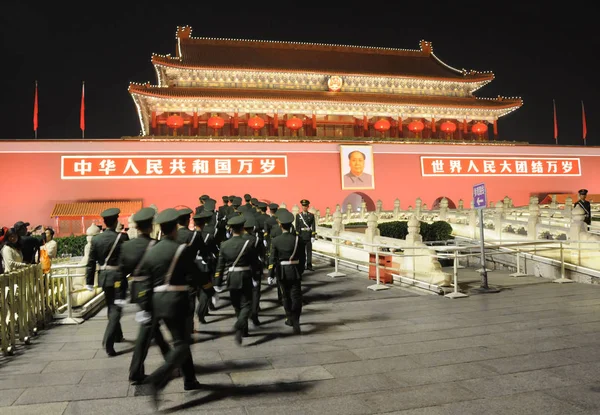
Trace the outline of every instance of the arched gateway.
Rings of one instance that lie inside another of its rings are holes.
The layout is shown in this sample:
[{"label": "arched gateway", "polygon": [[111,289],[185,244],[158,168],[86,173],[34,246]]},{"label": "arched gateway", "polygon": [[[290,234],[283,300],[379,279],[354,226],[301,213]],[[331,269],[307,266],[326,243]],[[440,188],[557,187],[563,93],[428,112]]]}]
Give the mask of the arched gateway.
[{"label": "arched gateway", "polygon": [[[375,210],[375,202],[381,199],[384,209],[392,209],[397,198],[404,206],[415,205],[416,197],[428,204],[443,196],[457,204],[460,199],[468,207],[475,183],[485,182],[490,202],[509,196],[515,205],[528,204],[529,195],[562,189],[571,193],[584,186],[592,193],[600,172],[600,149],[592,147],[533,146],[499,140],[497,120],[522,106],[521,98],[477,98],[473,94],[495,78],[492,72],[457,70],[435,56],[431,42],[421,41],[416,50],[289,42],[194,38],[190,27],[178,27],[175,54],[151,56],[157,75],[157,85],[130,83],[129,90],[140,118],[141,136],[107,140],[13,140],[0,142],[0,161],[5,171],[21,171],[20,179],[2,181],[2,195],[18,195],[9,203],[0,203],[0,226],[22,220],[35,224],[53,225],[57,219],[73,220],[83,225],[99,218],[99,211],[89,210],[89,201],[123,202],[140,199],[145,207],[154,204],[161,210],[176,205],[196,206],[200,195],[207,194],[220,202],[222,195],[241,195],[248,193],[292,207],[307,197],[312,206],[324,213],[326,208],[365,200],[368,210]],[[74,209],[69,205],[78,202],[85,210]]]}]

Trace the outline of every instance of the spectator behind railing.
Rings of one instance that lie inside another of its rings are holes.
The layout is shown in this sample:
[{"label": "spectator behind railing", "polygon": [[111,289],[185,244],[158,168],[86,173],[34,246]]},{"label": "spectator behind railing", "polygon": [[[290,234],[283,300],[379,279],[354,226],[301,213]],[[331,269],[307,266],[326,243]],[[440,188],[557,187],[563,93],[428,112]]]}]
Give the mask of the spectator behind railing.
[{"label": "spectator behind railing", "polygon": [[1,254],[4,265],[4,273],[8,273],[27,265],[23,260],[23,257],[20,246],[20,237],[13,227],[4,234],[4,246],[2,247]]},{"label": "spectator behind railing", "polygon": [[54,239],[54,231],[52,228],[49,227],[44,230],[45,237],[45,245],[44,245],[50,259],[52,259],[56,258],[57,252],[57,243]]},{"label": "spectator behind railing", "polygon": [[29,223],[20,221],[15,223],[14,229],[19,236],[20,249],[23,257],[23,262],[29,264],[33,264],[37,262],[37,258],[40,248],[43,244],[42,240],[31,235],[34,232],[41,229],[41,225],[35,228],[32,232],[28,232],[27,228]]}]

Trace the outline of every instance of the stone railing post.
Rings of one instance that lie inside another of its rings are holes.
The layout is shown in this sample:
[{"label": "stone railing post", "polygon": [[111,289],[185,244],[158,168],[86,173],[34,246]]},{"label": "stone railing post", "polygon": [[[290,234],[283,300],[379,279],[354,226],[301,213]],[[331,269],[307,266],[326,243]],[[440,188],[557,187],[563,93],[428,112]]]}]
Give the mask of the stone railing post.
[{"label": "stone railing post", "polygon": [[444,197],[440,202],[440,214],[439,219],[442,221],[447,221],[448,213],[448,203],[449,205],[447,198]]},{"label": "stone railing post", "polygon": [[534,196],[530,198],[529,210],[529,214],[527,228],[528,238],[526,239],[533,240],[538,240],[537,230],[537,226],[539,222],[540,218],[539,219],[540,210],[537,197]]},{"label": "stone railing post", "polygon": [[399,219],[400,209],[400,201],[397,197],[394,202],[394,206],[393,211],[394,215],[394,219]]},{"label": "stone railing post", "polygon": [[469,219],[469,225],[471,229],[472,237],[472,238],[476,238],[478,234],[478,226],[477,222],[478,218],[478,214],[477,211],[474,206],[474,201],[472,200],[470,204]]},{"label": "stone railing post", "polygon": [[[584,221],[585,213],[581,206],[578,205],[572,209],[570,213],[571,215],[571,225],[568,231],[568,239],[571,241],[581,241],[586,233],[587,231],[587,226]],[[581,253],[579,249],[582,247],[582,244],[577,242],[571,242],[570,245],[573,249],[571,249],[571,263],[579,265],[580,263],[580,255]]]},{"label": "stone railing post", "polygon": [[287,209],[287,206],[285,202],[282,202],[279,206],[279,208],[283,208]]},{"label": "stone railing post", "polygon": [[416,215],[417,219],[421,217],[422,203],[422,199],[418,197],[415,202],[415,206],[414,215]]},{"label": "stone railing post", "polygon": [[502,223],[505,217],[504,207],[504,203],[502,201],[498,201],[495,206],[494,223],[494,227],[499,239],[501,240],[502,238]]},{"label": "stone railing post", "polygon": [[461,198],[458,202],[458,206],[457,210],[460,211],[464,210],[464,202]]},{"label": "stone railing post", "polygon": [[351,221],[352,209],[352,204],[348,203],[347,206],[346,216],[346,220],[349,222]]},{"label": "stone railing post", "polygon": [[511,201],[509,197],[507,196],[506,195],[503,199],[503,202],[505,210],[506,210],[511,207]]},{"label": "stone railing post", "polygon": [[293,208],[292,206],[291,214],[292,212],[295,218],[299,213],[300,211],[300,209],[297,204],[294,204]]},{"label": "stone railing post", "polygon": [[315,224],[318,224],[320,220],[321,215],[320,214],[320,210],[315,210],[314,214],[315,218]]},{"label": "stone railing post", "polygon": [[571,197],[567,197],[565,200],[564,210],[563,211],[563,216],[566,218],[568,218],[572,217],[573,206],[573,202]]},{"label": "stone railing post", "polygon": [[378,228],[378,216],[373,212],[369,212],[367,220],[367,228],[365,231],[365,238],[367,243],[373,243],[376,237],[380,235],[380,232]]},{"label": "stone railing post", "polygon": [[382,211],[382,207],[383,203],[381,200],[378,200],[376,203],[376,214],[379,215],[380,215]]},{"label": "stone railing post", "polygon": [[138,237],[137,223],[133,220],[133,215],[128,218],[128,229],[127,234],[130,240]]},{"label": "stone railing post", "polygon": [[366,201],[365,203],[364,199],[361,203],[360,218],[361,221],[364,221],[366,217],[367,213]]},{"label": "stone railing post", "polygon": [[339,236],[342,231],[344,231],[343,216],[341,212],[342,211],[336,210],[333,215],[332,231],[334,236]]},{"label": "stone railing post", "polygon": [[551,201],[550,206],[551,209],[556,209],[557,207],[557,197],[554,193],[551,197]]},{"label": "stone railing post", "polygon": [[326,216],[325,218],[327,222],[331,221],[332,217],[331,219],[331,212],[329,207],[327,207],[326,210]]}]

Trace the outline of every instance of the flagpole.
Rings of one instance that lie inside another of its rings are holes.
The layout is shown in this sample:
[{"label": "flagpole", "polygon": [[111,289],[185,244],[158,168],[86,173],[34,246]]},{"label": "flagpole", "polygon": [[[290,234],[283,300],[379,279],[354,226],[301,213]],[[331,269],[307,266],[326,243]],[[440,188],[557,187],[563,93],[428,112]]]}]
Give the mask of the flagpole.
[{"label": "flagpole", "polygon": [[34,130],[34,138],[37,139],[38,137],[37,133],[38,125],[38,82],[36,79],[35,83],[35,87],[34,106],[33,122]]},{"label": "flagpole", "polygon": [[558,131],[557,118],[555,101],[553,98],[553,103],[554,121],[554,134],[555,144],[558,144]]},{"label": "flagpole", "polygon": [[82,94],[81,98],[80,117],[80,128],[82,132],[82,139],[86,138],[85,137],[85,105],[84,101],[85,93],[85,81],[82,81]]},{"label": "flagpole", "polygon": [[582,135],[585,147],[587,144],[587,138],[586,140],[587,134],[587,129],[586,118],[585,113],[583,100],[581,101],[582,111]]}]

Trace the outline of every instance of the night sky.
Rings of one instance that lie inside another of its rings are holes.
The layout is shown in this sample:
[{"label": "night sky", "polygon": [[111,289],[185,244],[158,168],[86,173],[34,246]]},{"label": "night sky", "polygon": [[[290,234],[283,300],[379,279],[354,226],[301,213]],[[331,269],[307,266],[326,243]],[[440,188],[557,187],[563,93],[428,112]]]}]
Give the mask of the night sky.
[{"label": "night sky", "polygon": [[551,9],[549,5],[509,7],[507,2],[475,2],[449,2],[445,7],[426,2],[394,8],[378,3],[317,9],[295,2],[288,6],[260,3],[225,4],[188,1],[149,6],[153,3],[79,3],[90,10],[63,9],[50,1],[42,5],[12,4],[5,6],[0,14],[3,70],[2,111],[5,121],[0,129],[0,139],[29,139],[34,137],[32,120],[35,79],[39,84],[39,139],[62,138],[80,138],[79,119],[81,84],[85,80],[86,138],[115,138],[139,135],[140,127],[134,104],[127,90],[130,82],[157,82],[151,60],[152,53],[175,55],[176,26],[192,25],[192,36],[311,42],[418,49],[421,38],[432,42],[434,53],[452,67],[494,72],[496,79],[475,93],[482,97],[522,97],[524,106],[499,120],[499,138],[539,144],[554,144],[552,99],[556,101],[560,145],[582,145],[581,100],[585,105],[589,146],[600,145],[597,53],[600,47],[600,37],[594,13],[573,2],[570,10]]}]

